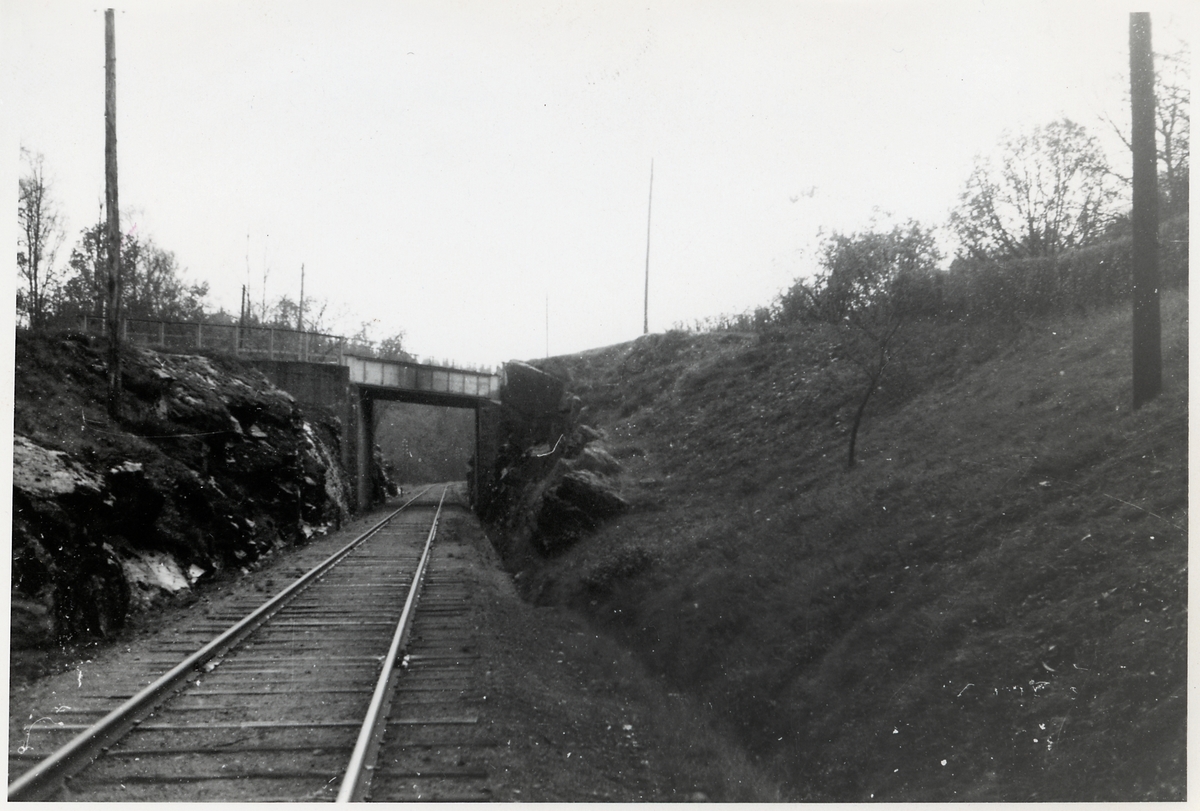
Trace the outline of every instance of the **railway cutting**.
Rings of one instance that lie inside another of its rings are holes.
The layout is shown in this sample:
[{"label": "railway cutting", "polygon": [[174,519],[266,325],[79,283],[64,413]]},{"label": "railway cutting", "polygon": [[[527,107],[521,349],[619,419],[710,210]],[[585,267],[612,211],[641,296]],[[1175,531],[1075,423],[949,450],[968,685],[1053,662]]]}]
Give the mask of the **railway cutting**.
[{"label": "railway cutting", "polygon": [[42,799],[77,801],[170,801],[489,800],[488,771],[475,764],[479,752],[491,744],[478,731],[477,655],[466,605],[469,589],[452,553],[437,544],[438,522],[446,501],[461,498],[457,487],[429,487],[352,538],[333,537],[309,547],[296,563],[305,573],[264,603],[227,606],[204,613],[143,662],[141,671],[124,680],[95,685],[41,723],[30,723],[24,742],[9,752],[9,800]]}]

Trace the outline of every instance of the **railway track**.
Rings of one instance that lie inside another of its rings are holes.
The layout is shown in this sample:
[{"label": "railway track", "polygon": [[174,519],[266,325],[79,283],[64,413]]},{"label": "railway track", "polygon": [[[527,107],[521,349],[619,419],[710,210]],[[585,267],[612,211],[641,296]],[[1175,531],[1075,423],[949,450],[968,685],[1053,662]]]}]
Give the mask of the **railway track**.
[{"label": "railway track", "polygon": [[448,487],[431,496],[430,487],[320,562],[263,605],[225,607],[208,613],[142,665],[149,675],[83,692],[38,730],[40,755],[18,746],[9,756],[9,800],[183,801],[478,800],[492,797],[479,753],[493,744],[480,732],[472,619],[467,608],[469,589],[453,550],[435,542]]}]

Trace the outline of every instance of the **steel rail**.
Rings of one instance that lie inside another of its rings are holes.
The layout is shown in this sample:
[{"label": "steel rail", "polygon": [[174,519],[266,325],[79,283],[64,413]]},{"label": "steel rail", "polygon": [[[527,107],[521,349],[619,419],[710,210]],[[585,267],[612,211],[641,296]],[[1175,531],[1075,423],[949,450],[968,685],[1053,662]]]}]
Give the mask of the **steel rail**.
[{"label": "steel rail", "polygon": [[396,671],[396,665],[407,640],[415,608],[439,523],[448,485],[443,490],[420,560],[415,572],[402,613],[397,625],[368,709],[335,801],[340,803],[361,801],[369,784],[368,756],[373,757],[381,740]]},{"label": "steel rail", "polygon": [[148,711],[184,682],[191,673],[218,654],[231,648],[262,624],[292,598],[335,565],[351,551],[376,533],[396,516],[434,487],[430,486],[416,495],[221,634],[190,655],[163,675],[8,785],[7,801],[34,800],[42,792],[69,776],[92,760],[109,745],[127,733],[137,722],[137,716]]}]

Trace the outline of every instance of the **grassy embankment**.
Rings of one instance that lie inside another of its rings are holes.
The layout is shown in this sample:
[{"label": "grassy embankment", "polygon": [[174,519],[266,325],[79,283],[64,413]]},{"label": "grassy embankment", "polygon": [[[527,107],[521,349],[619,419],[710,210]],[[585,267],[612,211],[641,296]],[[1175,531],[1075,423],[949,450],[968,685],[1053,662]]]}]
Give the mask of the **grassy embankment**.
[{"label": "grassy embankment", "polygon": [[590,406],[625,466],[634,509],[533,575],[532,591],[543,602],[571,603],[622,637],[671,683],[711,707],[723,726],[799,800],[1165,800],[1185,797],[1187,561],[1187,294],[1166,293],[1163,302],[1164,394],[1132,412],[1128,305],[1080,316],[1031,319],[1016,329],[916,324],[859,437],[859,464],[846,469],[846,431],[861,385],[838,353],[836,336],[817,326],[781,328],[763,334],[654,335],[622,346],[546,361]]}]

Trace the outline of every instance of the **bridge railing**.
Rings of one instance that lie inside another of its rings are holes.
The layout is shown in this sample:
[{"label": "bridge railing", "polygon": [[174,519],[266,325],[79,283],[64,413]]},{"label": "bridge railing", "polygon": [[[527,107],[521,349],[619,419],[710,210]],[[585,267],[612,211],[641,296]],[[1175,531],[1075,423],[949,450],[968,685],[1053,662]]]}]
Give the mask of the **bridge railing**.
[{"label": "bridge railing", "polygon": [[349,375],[351,383],[442,394],[457,394],[498,400],[500,395],[500,375],[483,372],[479,372],[387,359],[372,358],[346,354],[343,361],[349,368]]},{"label": "bridge railing", "polygon": [[[342,364],[347,344],[345,337],[321,333],[292,330],[286,328],[128,318],[121,320],[122,339],[152,347],[176,351],[202,349],[213,349],[248,358],[279,360],[297,360],[316,363]],[[104,334],[106,327],[103,317],[81,316],[81,328],[85,333]]]}]

